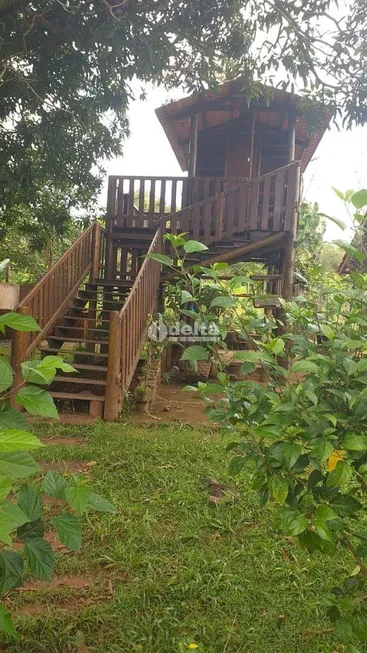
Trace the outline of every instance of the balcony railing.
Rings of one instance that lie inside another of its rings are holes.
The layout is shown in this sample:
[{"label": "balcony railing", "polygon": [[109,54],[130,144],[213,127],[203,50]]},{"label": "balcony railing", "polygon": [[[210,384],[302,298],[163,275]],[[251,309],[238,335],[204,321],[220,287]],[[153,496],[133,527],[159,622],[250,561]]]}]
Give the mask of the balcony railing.
[{"label": "balcony railing", "polygon": [[146,177],[124,176],[110,176],[108,188],[107,217],[107,228],[120,228],[143,227],[154,228],[158,218],[163,216],[172,214],[186,207],[228,190],[246,180],[245,178],[227,177],[197,177],[193,178],[183,177]]}]

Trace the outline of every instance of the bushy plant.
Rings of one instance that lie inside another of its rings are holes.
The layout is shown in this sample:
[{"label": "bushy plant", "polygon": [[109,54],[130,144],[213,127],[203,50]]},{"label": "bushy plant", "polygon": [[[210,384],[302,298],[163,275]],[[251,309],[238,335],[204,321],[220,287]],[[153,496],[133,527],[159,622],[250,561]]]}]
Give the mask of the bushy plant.
[{"label": "bushy plant", "polygon": [[[241,373],[250,375],[257,367],[263,368],[263,383],[250,379],[232,382],[223,369],[219,371],[216,383],[199,383],[196,389],[206,398],[208,416],[233,435],[233,442],[227,449],[234,452],[230,465],[231,474],[251,473],[261,506],[271,500],[278,505],[273,526],[284,534],[297,540],[301,547],[312,553],[317,552],[333,558],[338,549],[344,549],[352,560],[348,574],[326,599],[330,618],[346,641],[355,636],[367,642],[367,607],[365,603],[367,575],[367,530],[363,517],[366,504],[367,476],[367,276],[365,272],[366,252],[359,247],[356,236],[352,245],[341,240],[337,243],[354,263],[353,272],[338,284],[323,289],[316,295],[311,287],[306,294],[287,303],[283,301],[282,325],[265,316],[256,320],[257,339],[251,339],[250,318],[235,310],[234,317],[251,344],[251,351],[237,351],[236,358],[242,362]],[[363,208],[367,203],[367,190],[349,197],[354,207],[354,219],[362,244],[364,235],[364,219]],[[204,353],[190,347],[192,359]],[[220,392],[222,398],[212,402],[211,395]],[[226,299],[229,305],[237,300],[230,294]],[[186,279],[185,271],[181,269],[181,279]],[[315,270],[314,280],[321,271]],[[277,331],[281,325],[282,337]]]}]

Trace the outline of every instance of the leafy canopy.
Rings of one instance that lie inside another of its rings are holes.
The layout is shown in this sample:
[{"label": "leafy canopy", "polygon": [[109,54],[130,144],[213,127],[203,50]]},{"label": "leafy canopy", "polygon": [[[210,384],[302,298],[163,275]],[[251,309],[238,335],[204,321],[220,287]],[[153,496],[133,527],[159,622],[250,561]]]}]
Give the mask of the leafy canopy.
[{"label": "leafy canopy", "polygon": [[47,194],[58,192],[65,201],[58,206],[56,221],[62,222],[74,207],[86,207],[100,188],[103,174],[101,160],[121,153],[122,138],[128,133],[126,114],[133,79],[161,83],[169,87],[183,86],[188,91],[214,86],[220,78],[244,74],[244,89],[250,97],[260,92],[256,80],[273,83],[275,73],[288,84],[296,78],[304,86],[309,100],[321,99],[331,106],[345,109],[348,122],[363,123],[366,119],[366,32],[363,3],[352,2],[340,11],[335,0],[306,0],[302,3],[279,0],[202,0],[196,2],[169,0],[82,0],[76,3],[72,0],[1,0],[0,5],[0,200],[0,215],[2,222],[14,220],[20,207],[26,207],[36,215],[40,213]]}]

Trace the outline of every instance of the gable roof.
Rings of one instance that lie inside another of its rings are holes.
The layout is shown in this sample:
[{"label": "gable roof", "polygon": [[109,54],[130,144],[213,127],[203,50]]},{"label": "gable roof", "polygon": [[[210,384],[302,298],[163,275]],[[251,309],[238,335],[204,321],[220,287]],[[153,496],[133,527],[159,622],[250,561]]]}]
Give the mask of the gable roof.
[{"label": "gable roof", "polygon": [[330,121],[330,115],[325,116],[325,109],[320,115],[322,119],[319,127],[311,131],[299,107],[301,98],[295,94],[271,87],[264,87],[265,94],[270,96],[270,103],[263,99],[252,100],[248,108],[243,89],[244,83],[242,78],[223,83],[215,90],[192,95],[164,105],[156,109],[156,114],[163,128],[180,165],[183,171],[187,171],[190,127],[190,117],[195,114],[198,116],[198,134],[208,129],[239,118],[245,110],[251,120],[251,113],[256,111],[256,124],[268,126],[278,132],[286,133],[288,128],[289,111],[296,111],[296,154],[295,159],[301,161],[302,172],[306,169]]}]

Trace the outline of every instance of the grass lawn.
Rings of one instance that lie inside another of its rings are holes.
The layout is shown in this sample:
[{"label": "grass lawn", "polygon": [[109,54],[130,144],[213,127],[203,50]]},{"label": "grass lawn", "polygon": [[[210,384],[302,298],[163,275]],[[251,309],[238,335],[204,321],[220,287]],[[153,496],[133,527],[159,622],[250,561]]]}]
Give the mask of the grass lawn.
[{"label": "grass lawn", "polygon": [[[93,462],[88,471],[96,490],[114,502],[120,511],[115,516],[92,512],[84,520],[84,541],[81,553],[57,552],[56,557],[56,585],[51,588],[44,584],[31,584],[24,590],[11,593],[7,603],[16,614],[21,636],[17,645],[0,641],[0,650],[10,653],[60,653],[86,650],[101,653],[180,653],[194,649],[199,653],[291,652],[346,651],[324,614],[322,590],[333,586],[344,572],[353,570],[353,562],[341,557],[335,561],[318,555],[311,558],[295,544],[272,530],[272,506],[260,510],[249,478],[235,479],[239,502],[216,506],[209,502],[205,476],[213,476],[227,485],[235,486],[227,474],[228,460],[222,435],[207,428],[180,427],[175,424],[166,425],[104,424],[98,422],[90,426],[52,426],[44,424],[36,429],[39,434],[88,439],[85,446],[48,446],[37,453],[38,460],[53,462],[79,459]],[[76,649],[77,640],[86,642],[87,650],[81,645]]]}]

